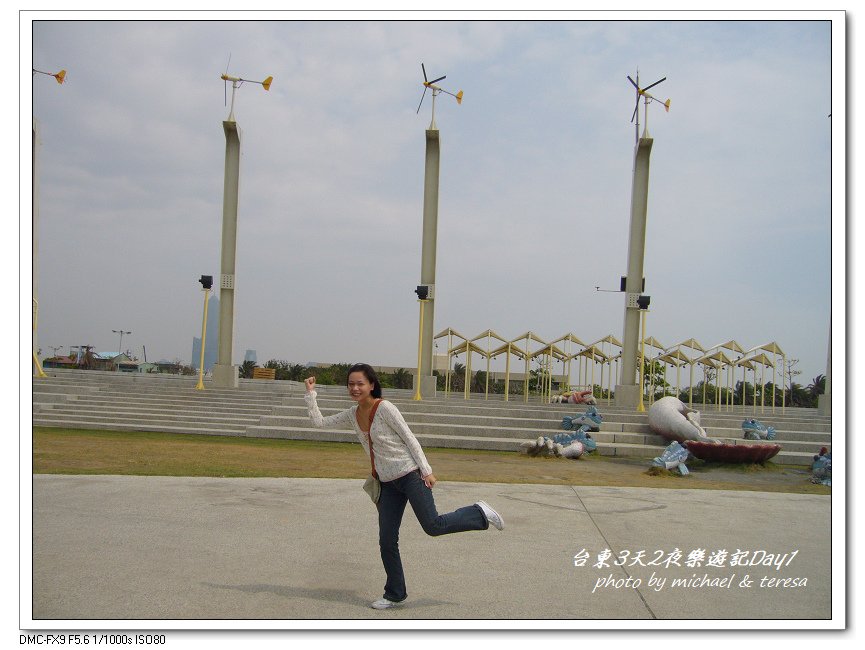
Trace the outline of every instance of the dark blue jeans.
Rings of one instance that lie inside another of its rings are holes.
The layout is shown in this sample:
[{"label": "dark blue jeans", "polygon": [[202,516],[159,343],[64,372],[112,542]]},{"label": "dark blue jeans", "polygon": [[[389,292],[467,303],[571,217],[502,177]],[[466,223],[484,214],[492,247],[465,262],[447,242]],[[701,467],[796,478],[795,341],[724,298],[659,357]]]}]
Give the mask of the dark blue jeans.
[{"label": "dark blue jeans", "polygon": [[481,509],[475,505],[460,508],[450,513],[439,515],[436,509],[432,492],[424,483],[419,470],[415,470],[404,476],[389,482],[382,482],[380,499],[377,505],[379,517],[379,538],[381,557],[387,576],[384,597],[397,603],[407,598],[406,585],[398,545],[399,531],[406,504],[410,503],[423,530],[430,536],[436,536],[471,530],[484,530],[490,527]]}]

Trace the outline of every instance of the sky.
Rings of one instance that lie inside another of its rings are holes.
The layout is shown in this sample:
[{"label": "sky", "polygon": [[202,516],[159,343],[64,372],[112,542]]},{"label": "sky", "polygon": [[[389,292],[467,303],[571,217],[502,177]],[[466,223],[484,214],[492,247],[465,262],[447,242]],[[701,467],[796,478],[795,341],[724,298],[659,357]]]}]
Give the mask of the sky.
[{"label": "sky", "polygon": [[[254,81],[273,76],[270,90],[245,82],[236,91],[234,112],[242,139],[235,295],[234,364],[255,349],[258,362],[358,362],[412,368],[417,364],[418,304],[414,289],[420,282],[425,132],[432,116],[429,91],[420,109],[422,68],[448,92],[464,91],[463,104],[442,93],[434,106],[441,147],[434,332],[452,328],[471,339],[489,328],[508,340],[530,331],[549,342],[571,332],[587,344],[608,336],[623,339],[624,294],[616,292],[627,265],[635,128],[631,120],[636,97],[628,75],[646,85],[666,77],[649,92],[662,101],[647,106],[651,156],[644,273],[651,304],[646,333],[669,347],[693,337],[706,348],[735,339],[746,350],[772,341],[798,362],[802,386],[826,371],[832,304],[832,210],[843,219],[843,178],[832,170],[844,132],[829,114],[843,112],[843,49],[833,61],[831,13],[743,14],[611,15],[603,19],[540,20],[535,14],[496,19],[396,20],[211,20],[203,13],[190,20],[113,20],[84,12],[37,20],[32,24],[32,67],[45,72],[69,71],[63,86],[41,73],[32,77],[32,113],[39,123],[37,261],[40,347],[46,356],[86,343],[100,351],[117,350],[123,329],[123,348],[141,359],[191,361],[193,337],[200,336],[203,300],[198,277],[220,274],[225,137],[231,90],[219,77],[224,72]],[[30,52],[22,24],[22,76]],[[836,319],[844,321],[844,305],[835,302]]]}]

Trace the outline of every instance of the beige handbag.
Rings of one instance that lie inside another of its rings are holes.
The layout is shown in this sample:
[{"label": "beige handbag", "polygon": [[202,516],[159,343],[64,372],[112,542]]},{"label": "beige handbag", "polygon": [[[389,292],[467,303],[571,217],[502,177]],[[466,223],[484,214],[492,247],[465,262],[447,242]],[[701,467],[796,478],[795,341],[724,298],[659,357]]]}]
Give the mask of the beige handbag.
[{"label": "beige handbag", "polygon": [[370,415],[369,421],[370,431],[367,433],[368,437],[371,465],[371,473],[366,479],[363,485],[363,489],[370,497],[373,503],[377,504],[380,498],[381,490],[381,483],[379,479],[375,468],[374,455],[371,433],[372,423],[381,400],[377,400],[374,405]]}]

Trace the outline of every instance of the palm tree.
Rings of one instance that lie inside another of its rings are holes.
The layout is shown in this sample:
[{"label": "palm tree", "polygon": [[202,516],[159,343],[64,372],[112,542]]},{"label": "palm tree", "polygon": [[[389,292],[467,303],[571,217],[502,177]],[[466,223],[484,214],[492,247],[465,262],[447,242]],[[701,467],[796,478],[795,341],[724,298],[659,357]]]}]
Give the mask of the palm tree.
[{"label": "palm tree", "polygon": [[391,377],[394,388],[401,389],[411,389],[413,383],[412,374],[402,367],[393,372]]},{"label": "palm tree", "polygon": [[811,396],[815,399],[821,394],[825,393],[825,383],[826,379],[824,375],[820,374],[812,380],[812,382],[807,388]]},{"label": "palm tree", "polygon": [[459,362],[455,362],[450,378],[451,388],[452,391],[459,391],[464,390],[465,372],[465,365]]},{"label": "palm tree", "polygon": [[249,379],[253,377],[253,370],[257,365],[254,361],[248,360],[244,361],[240,367],[240,377]]}]

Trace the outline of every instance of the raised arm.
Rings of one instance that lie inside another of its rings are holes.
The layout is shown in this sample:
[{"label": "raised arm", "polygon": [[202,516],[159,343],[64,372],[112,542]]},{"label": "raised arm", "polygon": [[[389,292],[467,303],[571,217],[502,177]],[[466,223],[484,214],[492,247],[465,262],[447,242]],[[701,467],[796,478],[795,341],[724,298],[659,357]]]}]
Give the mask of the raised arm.
[{"label": "raised arm", "polygon": [[318,428],[328,427],[353,429],[352,416],[352,409],[348,409],[326,417],[322,416],[316,400],[317,394],[315,390],[315,378],[311,377],[305,380],[306,392],[304,397],[308,410],[308,414],[313,425]]}]

